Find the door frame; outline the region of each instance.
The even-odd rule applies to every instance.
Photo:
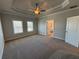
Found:
[[[51,19],[52,20],[47,20],[46,23],[46,33],[48,36],[48,21],[52,21],[53,25],[53,33],[52,37],[54,37],[54,33],[55,27],[55,20]]]

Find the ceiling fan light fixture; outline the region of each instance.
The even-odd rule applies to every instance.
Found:
[[[37,15],[40,14],[40,8],[38,7],[34,9],[34,13]]]

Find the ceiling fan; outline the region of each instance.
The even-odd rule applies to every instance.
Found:
[[[45,12],[46,10],[40,8],[40,7],[39,3],[35,3],[35,7],[33,8],[31,9],[33,10],[28,10],[34,13],[35,15],[39,15],[41,12]],[[25,11],[27,10],[18,9],[20,8],[13,7],[12,9],[17,12],[21,13],[25,13],[23,14],[27,13]]]
[[[46,10],[41,9],[39,5],[39,3],[35,3],[35,7],[33,11],[36,15],[38,15],[42,12],[45,12]]]

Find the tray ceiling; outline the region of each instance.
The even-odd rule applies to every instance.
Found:
[[[69,9],[69,7],[71,7],[71,6],[76,5],[79,6],[79,0],[0,0],[0,10],[4,11],[5,10],[7,11],[7,10],[11,12],[15,12],[12,8],[17,8],[18,10],[22,10],[22,11],[27,13],[28,11],[31,12],[34,8],[35,7],[35,3],[39,3],[40,6],[40,8],[45,9],[45,10],[49,10],[49,11],[52,10],[52,11],[54,12],[54,11],[56,12],[55,10],[53,11],[54,8],[56,8],[57,11],[61,11],[61,10]],[[66,3],[66,4],[63,4],[63,3]],[[65,2],[66,1],[66,2]],[[69,2],[68,1],[69,1]],[[68,3],[68,4],[67,3]],[[67,5],[66,4],[67,4]],[[65,5],[65,6],[64,5]]]

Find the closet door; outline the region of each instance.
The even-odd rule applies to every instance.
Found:
[[[1,18],[0,20],[0,59],[2,59],[3,52],[4,44],[3,32],[2,31]]]
[[[77,23],[79,16],[78,18],[76,17],[71,17],[67,19],[66,34],[65,41],[70,44],[76,47],[78,47],[78,35],[77,37],[78,33],[77,35],[78,31],[77,32],[78,28],[78,21]]]
[[[46,20],[39,20],[38,26],[38,30],[39,34],[43,35],[47,35],[46,30]]]

